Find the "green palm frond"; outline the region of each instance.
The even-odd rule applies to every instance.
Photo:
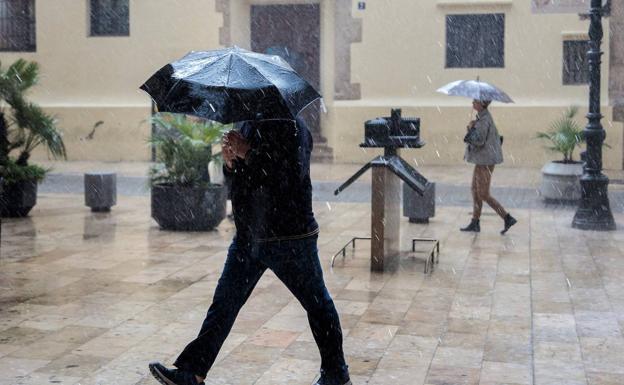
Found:
[[[66,150],[61,133],[58,129],[56,119],[34,103],[27,101],[24,95],[28,89],[37,84],[39,76],[39,67],[37,63],[19,59],[5,69],[0,62],[0,100],[10,110],[4,113],[4,120],[8,127],[5,139],[0,140],[3,147],[0,152],[9,155],[13,151],[20,152],[15,163],[20,166],[26,166],[31,153],[38,146],[43,144],[55,158],[67,158]],[[8,160],[4,157],[4,161]]]
[[[3,183],[6,185],[11,185],[23,181],[30,181],[41,182],[44,178],[49,169],[43,168],[37,165],[20,166],[14,160],[10,159],[7,162],[0,165],[0,174],[3,178]]]
[[[5,99],[23,94],[27,90],[36,84],[38,80],[39,70],[38,64],[34,62],[28,62],[22,59],[19,59],[5,70],[2,67],[0,62],[0,98]]]
[[[562,154],[564,158],[564,162],[573,162],[573,153],[576,147],[580,146],[584,142],[583,133],[583,127],[575,119],[579,109],[575,105],[565,110],[563,116],[552,123],[549,132],[539,132],[535,138],[549,140],[551,144],[545,147],[554,152],[558,152]]]
[[[33,150],[41,144],[45,145],[52,155],[56,158],[61,158],[66,159],[67,155],[65,146],[61,135],[56,126],[56,119],[46,113],[38,106],[32,103],[26,103],[23,99],[19,98],[10,102],[14,110],[13,120],[18,128],[21,137],[25,138],[25,141],[20,158],[26,156],[26,159]]]
[[[161,113],[154,116],[152,120],[157,127],[156,133],[148,140],[157,150],[157,160],[160,164],[152,168],[149,175],[151,184],[165,183],[194,186],[209,183],[209,176],[207,170],[208,163],[212,160],[220,161],[220,154],[213,154],[212,146],[219,143],[223,134],[230,129],[230,125],[225,125],[215,122],[211,122],[178,114]]]
[[[23,59],[19,59],[10,66],[6,72],[6,75],[10,81],[14,82],[18,91],[19,92],[23,92],[35,85],[38,81],[39,71],[39,65],[35,62],[29,62]]]

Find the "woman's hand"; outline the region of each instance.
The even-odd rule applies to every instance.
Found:
[[[475,124],[476,124],[476,120],[471,120],[467,126],[467,131],[468,131],[473,128],[474,128]]]
[[[229,147],[232,152],[234,156],[239,158],[244,159],[247,153],[251,148],[250,144],[247,141],[239,132],[235,131],[231,131],[226,133],[223,140],[225,147]]]

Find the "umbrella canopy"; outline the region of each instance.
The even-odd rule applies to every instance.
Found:
[[[461,80],[450,83],[438,89],[437,92],[443,93],[448,95],[468,97],[476,100],[499,101],[505,103],[513,103],[513,100],[503,91],[493,85],[481,81],[477,79],[478,80]]]
[[[285,119],[295,119],[300,111],[320,97],[319,93],[305,80],[300,76],[279,56],[263,55],[236,47],[219,50],[191,52],[179,60],[163,67],[140,87],[152,97],[159,111],[189,114],[224,123],[252,120]]]

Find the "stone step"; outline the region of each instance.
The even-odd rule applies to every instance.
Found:
[[[314,144],[322,144],[327,143],[327,139],[319,134],[313,133],[312,136]]]
[[[333,149],[324,143],[319,143],[314,146],[311,156],[311,161],[315,163],[333,163]]]
[[[312,154],[311,161],[313,163],[321,163],[326,164],[333,163],[333,156],[324,154]]]
[[[624,102],[621,103],[623,104],[616,105],[614,106],[613,113],[613,120],[616,121],[620,122],[624,122]]]

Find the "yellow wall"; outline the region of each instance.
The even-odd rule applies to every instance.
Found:
[[[438,87],[458,79],[473,79],[478,76],[501,87],[511,95],[518,105],[563,104],[585,102],[587,95],[587,86],[562,86],[562,33],[571,31],[586,33],[589,25],[587,21],[580,21],[577,14],[531,14],[530,0],[515,0],[508,6],[440,6],[441,1],[392,0],[392,8],[385,1],[368,1],[366,11],[353,10],[354,15],[363,19],[363,42],[352,46],[352,82],[361,82],[363,98],[375,104],[378,100],[399,102],[406,99],[419,105],[457,105],[463,102],[435,92]],[[446,15],[463,13],[505,13],[505,68],[481,69],[445,69]],[[606,102],[608,94],[608,66],[603,66],[603,97]],[[605,21],[605,42],[608,38],[608,25]],[[605,59],[608,58],[608,45],[604,43]]]
[[[366,11],[357,10],[357,1],[353,0],[353,16],[363,20],[363,41],[351,45],[351,82],[361,84],[362,99],[352,101],[334,101],[334,39],[340,28],[335,29],[334,0],[320,0],[321,6],[321,85],[329,112],[323,118],[323,130],[338,162],[360,162],[369,159],[375,151],[364,152],[356,145],[362,141],[364,121],[379,116],[388,116],[391,107],[402,107],[406,116],[419,116],[422,120],[422,135],[428,143],[423,149],[405,152],[424,164],[456,164],[462,161],[464,127],[470,116],[470,100],[437,94],[435,89],[453,80],[480,77],[506,90],[517,103],[512,105],[493,104],[492,111],[504,137],[508,166],[541,166],[546,160],[558,157],[545,151],[541,142],[533,139],[537,131],[544,130],[569,105],[587,106],[588,86],[562,86],[562,42],[566,36],[586,33],[589,24],[573,14],[531,14],[531,0],[495,0],[508,5],[484,5],[487,0],[368,0]],[[32,99],[57,115],[64,133],[70,159],[107,160],[148,160],[150,154],[146,141],[149,135],[149,98],[137,87],[161,66],[180,57],[190,50],[219,48],[219,29],[223,24],[223,14],[215,12],[215,0],[130,0],[130,37],[89,37],[87,0],[38,0],[37,5],[37,53],[0,53],[0,59],[5,66],[20,57],[41,63],[42,79],[32,94]],[[486,13],[505,12],[505,69],[445,69],[445,16],[450,13]],[[249,4],[286,3],[282,0],[231,0],[231,43],[249,47]],[[610,123],[611,111],[605,107],[603,121],[612,149],[605,150],[605,168],[622,168],[622,123]],[[608,18],[605,27],[602,103],[608,106]],[[91,141],[83,139],[97,120],[105,121]],[[45,151],[39,151],[34,158],[46,157]]]
[[[145,121],[150,115],[150,98],[137,88],[159,67],[180,57],[192,49],[212,49],[218,47],[218,30],[222,22],[222,15],[215,13],[214,0],[130,0],[130,37],[89,37],[88,0],[38,0],[36,4],[37,38],[37,51],[33,53],[0,53],[0,59],[5,66],[19,58],[37,61],[42,66],[40,84],[32,90],[31,98],[56,115],[63,130],[69,158],[75,160],[148,160],[150,152],[146,143],[151,127]],[[99,119],[105,123],[97,129],[93,141],[81,140]],[[39,150],[34,158],[46,157],[45,151]]]
[[[403,108],[403,116],[417,116],[421,118],[421,129],[422,137],[427,144],[421,149],[402,150],[403,157],[415,165],[450,165],[463,163],[464,148],[463,139],[466,123],[470,118],[470,106],[418,107],[400,104],[380,106],[361,105],[343,102],[340,107],[330,109],[327,115],[328,127],[343,127],[331,133],[331,143],[342,143],[342,146],[334,146],[334,158],[338,161],[348,161],[365,162],[382,153],[382,150],[364,149],[357,147],[363,140],[363,122],[377,116],[388,116],[392,107]],[[489,107],[500,132],[504,137],[504,145],[505,167],[541,167],[550,160],[561,160],[562,156],[544,149],[545,142],[535,139],[537,131],[546,131],[550,122],[560,117],[565,108],[532,106],[501,107],[500,104]],[[605,148],[603,153],[604,167],[608,169],[621,169],[623,132],[621,123],[614,123],[607,118],[612,113],[610,108],[604,112],[603,126],[607,132],[607,142],[612,148]],[[579,111],[578,119],[582,123],[587,110]],[[574,155],[578,161],[580,149]]]
[[[562,42],[566,36],[586,34],[588,23],[574,14],[532,14],[530,0],[513,0],[507,5],[479,5],[480,0],[455,2],[462,5],[440,6],[451,1],[431,1],[393,0],[391,8],[388,1],[367,1],[366,11],[358,11],[354,0],[353,14],[363,20],[363,42],[352,45],[352,82],[361,83],[362,99],[357,101],[338,101],[331,103],[330,112],[326,118],[325,132],[334,151],[336,162],[368,160],[375,151],[364,151],[353,144],[362,142],[364,121],[378,116],[388,116],[391,107],[402,107],[404,116],[421,116],[422,135],[428,143],[423,149],[406,152],[426,164],[455,164],[462,161],[463,149],[462,138],[471,113],[470,100],[440,94],[434,91],[441,86],[455,80],[480,78],[496,85],[509,93],[516,103],[509,105],[494,103],[491,108],[501,133],[505,136],[506,165],[541,167],[549,159],[557,159],[559,155],[550,153],[543,148],[543,142],[533,139],[537,131],[547,130],[551,121],[557,118],[570,105],[586,106],[588,102],[588,86],[562,86]],[[446,14],[489,13],[505,13],[505,68],[485,69],[445,69]],[[610,122],[611,112],[608,106],[608,62],[603,64],[602,96],[605,118],[603,122],[612,148],[604,152],[605,168],[622,169],[622,124]],[[608,44],[603,44],[604,60],[608,61]],[[605,20],[605,42],[608,41],[608,21]],[[580,122],[585,122],[583,113],[578,116]]]

